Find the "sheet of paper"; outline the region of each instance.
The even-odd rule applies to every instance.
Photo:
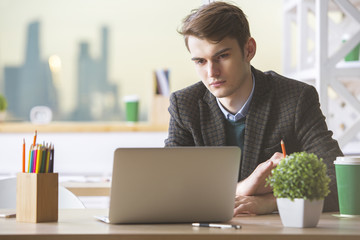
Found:
[[[3,218],[9,218],[16,217],[16,211],[14,210],[0,209],[0,217]]]

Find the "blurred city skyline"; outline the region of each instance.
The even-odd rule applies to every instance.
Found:
[[[40,21],[35,21],[28,24],[26,39],[26,48],[24,54],[23,64],[10,66],[4,65],[4,84],[5,96],[8,101],[8,112],[10,120],[29,120],[29,114],[32,108],[38,106],[47,106],[52,110],[55,121],[64,120],[78,121],[111,120],[120,120],[120,110],[118,102],[118,91],[117,86],[108,82],[108,54],[109,50],[108,45],[109,31],[107,27],[102,27],[101,32],[101,46],[97,46],[101,49],[101,54],[97,59],[90,56],[90,44],[85,41],[78,43],[77,71],[76,78],[77,91],[74,111],[70,113],[66,113],[59,111],[59,103],[62,99],[58,98],[58,75],[61,70],[61,60],[57,55],[53,55],[48,59],[41,59],[42,46],[40,43],[41,25]]]
[[[33,53],[37,51],[39,56],[35,57],[41,61],[44,69],[44,64],[54,68],[43,70],[48,72],[46,77],[51,79],[50,88],[52,88],[52,96],[56,104],[48,102],[41,105],[48,105],[55,112],[54,117],[68,120],[77,114],[73,112],[79,112],[79,74],[79,66],[80,45],[87,44],[88,48],[88,58],[94,61],[101,58],[102,52],[101,46],[102,38],[101,28],[106,25],[101,23],[110,22],[108,17],[104,17],[107,13],[93,15],[99,8],[94,6],[100,1],[85,1],[81,0],[60,2],[51,0],[34,0],[24,1],[14,0],[10,1],[4,0],[0,0],[0,92],[5,93],[5,68],[10,67],[23,66],[27,65],[26,69],[33,69],[29,65],[30,61],[25,58],[29,53],[28,25],[32,23],[39,23],[37,37],[36,41],[39,49],[34,49],[35,44],[31,47]],[[26,107],[27,113],[20,114],[23,116],[14,116],[27,120],[29,115],[29,106],[23,106],[24,111]],[[24,103],[44,103],[44,97],[42,101],[30,100]],[[120,99],[112,99],[118,106]],[[24,91],[20,90],[17,94],[24,95]],[[77,119],[84,119],[84,117],[77,115]],[[113,5],[112,1],[107,1],[108,4]],[[107,65],[111,60],[106,60]],[[121,85],[118,80],[116,85]],[[107,39],[107,45],[111,39]],[[110,9],[105,4],[106,9]],[[110,66],[106,66],[107,71]],[[111,76],[107,72],[106,76]],[[116,93],[120,90],[116,88]],[[10,99],[10,109],[12,104]],[[11,95],[18,95],[14,93]]]

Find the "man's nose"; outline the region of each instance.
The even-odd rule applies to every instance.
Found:
[[[209,62],[208,67],[208,76],[211,77],[218,77],[220,74],[220,69],[218,63],[213,62]]]

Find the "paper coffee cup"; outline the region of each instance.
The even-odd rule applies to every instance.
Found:
[[[357,61],[359,60],[360,50],[360,43],[359,43],[345,56],[344,60],[347,61]],[[350,39],[350,36],[348,34],[344,34],[342,37],[342,42],[344,43]]]
[[[337,157],[334,162],[335,166],[337,186],[338,191],[339,205],[341,215],[349,216],[360,215],[360,156],[345,156],[343,157]]]
[[[126,121],[131,122],[137,122],[138,120],[139,101],[139,97],[136,95],[128,95],[130,96],[125,96],[124,98],[126,113]]]
[[[358,61],[359,59],[360,47],[360,43],[352,49],[345,57],[345,61]]]

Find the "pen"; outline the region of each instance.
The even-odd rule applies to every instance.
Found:
[[[284,158],[286,157],[286,152],[285,145],[283,140],[281,140],[281,146]]]
[[[195,227],[201,227],[218,228],[228,228],[241,229],[241,225],[224,224],[220,224],[206,223],[193,223],[192,226]]]

